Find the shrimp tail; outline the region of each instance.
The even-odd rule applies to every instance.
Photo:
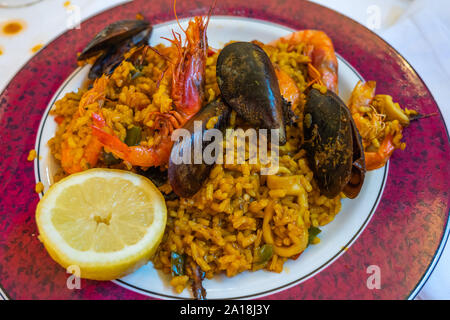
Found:
[[[140,146],[129,146],[114,135],[106,132],[103,128],[99,128],[98,123],[101,127],[105,123],[100,114],[93,113],[94,122],[95,124],[91,126],[93,135],[97,138],[100,144],[105,147],[117,157],[127,162],[132,165],[144,167],[160,166],[167,163],[170,156],[170,153],[173,143],[168,135],[161,135],[161,139],[157,145],[152,147]]]
[[[393,143],[393,139],[392,135],[387,135],[380,146],[379,150],[376,152],[365,152],[365,156],[366,166],[367,170],[373,170],[378,169],[384,166],[394,151],[395,147]]]

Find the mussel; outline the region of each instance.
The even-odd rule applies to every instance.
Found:
[[[344,186],[343,191],[348,198],[353,199],[357,197],[362,187],[364,181],[366,170],[366,164],[364,154],[364,149],[362,143],[362,139],[359,133],[355,123],[352,116],[351,118],[352,135],[353,143],[353,148],[352,171],[348,183]]]
[[[304,147],[307,152],[307,159],[322,193],[329,198],[335,198],[342,190],[348,198],[355,198],[361,189],[366,171],[362,141],[349,110],[343,101],[334,93],[328,90],[325,94],[316,89],[310,89],[304,111]]]
[[[87,59],[98,54],[100,54],[91,68],[88,75],[89,79],[95,79],[99,77],[103,74],[110,74],[123,60],[125,53],[135,46],[140,46],[148,43],[150,37],[152,32],[152,27],[147,21],[141,20],[122,20],[110,24],[96,35],[93,40],[89,43],[78,57],[79,61]]]
[[[223,99],[238,115],[252,125],[256,127],[267,129],[279,129],[279,134],[280,144],[284,145],[286,141],[285,122],[286,107],[281,95],[278,82],[274,68],[268,56],[258,45],[248,42],[235,42],[224,47],[217,58],[216,72],[218,85]]]
[[[218,117],[213,128],[223,131],[228,123],[231,109],[220,100],[215,100],[204,107],[182,127],[190,133],[189,139],[177,140],[172,148],[168,169],[168,177],[173,190],[176,194],[182,197],[191,197],[200,189],[203,183],[208,177],[211,170],[219,154],[214,152],[212,161],[207,164],[202,158],[200,162],[196,163],[195,145],[201,146],[199,152],[203,152],[207,145],[211,143],[204,138],[208,130],[206,126],[209,120],[214,117]],[[201,128],[201,130],[194,130],[197,128]],[[184,152],[189,152],[189,154],[184,154]]]

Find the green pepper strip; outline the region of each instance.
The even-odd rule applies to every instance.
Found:
[[[141,136],[142,130],[140,127],[134,126],[129,129],[127,129],[126,137],[124,142],[129,146],[135,146],[139,144],[141,140]]]

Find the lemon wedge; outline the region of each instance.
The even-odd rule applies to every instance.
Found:
[[[163,196],[151,181],[144,177],[127,171],[104,169],[92,169],[68,176],[52,186],[41,199],[36,210],[36,220],[39,232],[39,237],[52,258],[65,268],[72,266],[79,267],[81,278],[97,280],[112,280],[129,274],[148,262],[154,253],[162,238],[166,224],[167,210]]]

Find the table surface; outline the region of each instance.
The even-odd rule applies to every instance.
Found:
[[[438,103],[446,123],[450,124],[450,93],[448,89],[450,82],[450,59],[442,54],[450,49],[450,2],[443,0],[315,0],[313,1],[346,15],[371,29],[386,40],[409,61],[426,83]],[[101,11],[127,1],[121,0],[74,0],[70,1],[60,0],[44,0],[29,7],[15,8],[0,8],[0,24],[10,20],[22,20],[26,26],[23,32],[13,37],[0,36],[0,92],[17,72],[37,51],[66,30],[77,26],[79,22]],[[439,261],[430,277],[415,299],[450,299],[450,274],[448,270],[450,266],[450,245],[447,245]],[[416,51],[418,47],[427,48],[420,51]],[[0,289],[0,300],[3,295]],[[428,23],[422,23],[425,19]],[[422,40],[423,46],[419,45]]]

